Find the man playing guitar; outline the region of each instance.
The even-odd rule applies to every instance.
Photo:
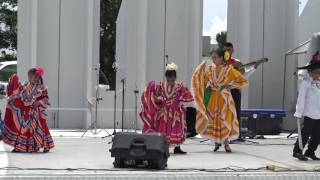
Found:
[[[247,77],[254,73],[257,67],[264,62],[268,61],[266,60],[268,59],[264,59],[256,61],[252,63],[246,64],[248,65],[243,65],[240,60],[233,58],[232,55],[234,51],[233,44],[229,42],[226,42],[224,45],[224,49],[228,51],[230,53],[231,57],[231,59],[227,62],[240,72]],[[235,103],[237,113],[237,117],[239,124],[239,137],[238,141],[243,142],[244,140],[241,133],[241,90],[239,89],[231,89],[231,93]]]

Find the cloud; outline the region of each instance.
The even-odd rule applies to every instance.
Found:
[[[227,29],[227,17],[222,18],[218,16],[216,16],[211,20],[210,24],[210,28],[208,30],[204,30],[203,33],[204,36],[211,36],[211,42],[212,44],[216,44],[217,43],[215,37],[216,39],[216,34],[220,33],[222,31],[226,31]]]

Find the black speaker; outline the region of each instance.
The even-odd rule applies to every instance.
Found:
[[[160,134],[148,134],[126,133],[117,133],[113,140],[112,148],[110,149],[111,157],[115,157],[114,166],[116,168],[139,167],[143,168],[164,169],[167,165],[167,161],[169,157],[169,145],[167,142],[166,137]]]
[[[193,137],[197,135],[197,134],[195,127],[196,121],[196,116],[197,110],[195,108],[191,107],[187,107],[186,117],[187,125],[187,138]]]

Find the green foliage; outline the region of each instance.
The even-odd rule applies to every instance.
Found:
[[[17,57],[15,53],[11,54],[13,53],[7,53],[4,51],[2,51],[0,55],[0,62],[5,61],[16,61],[17,59]]]
[[[218,44],[218,48],[223,48],[224,45],[227,40],[227,32],[225,31],[223,31],[219,33],[216,35],[216,40]]]
[[[16,52],[17,48],[17,0],[0,0],[0,49],[5,49],[10,50]],[[2,51],[0,55],[0,61],[3,61],[16,60],[16,53],[7,54],[5,51]]]
[[[107,78],[108,82],[101,76],[100,79],[100,83],[105,84],[109,84],[111,89],[115,89],[115,77],[116,73],[114,67],[113,69],[113,64],[115,61],[116,34],[116,22],[117,18],[120,8],[121,4],[121,0],[101,0],[100,5],[100,63],[102,71],[105,73]]]

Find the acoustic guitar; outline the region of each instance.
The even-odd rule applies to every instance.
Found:
[[[245,68],[248,67],[253,66],[257,63],[261,63],[259,64],[263,63],[268,62],[268,58],[265,58],[258,60],[245,64],[240,63],[242,62],[236,61],[233,65],[233,67],[239,71],[243,74],[245,73]]]

